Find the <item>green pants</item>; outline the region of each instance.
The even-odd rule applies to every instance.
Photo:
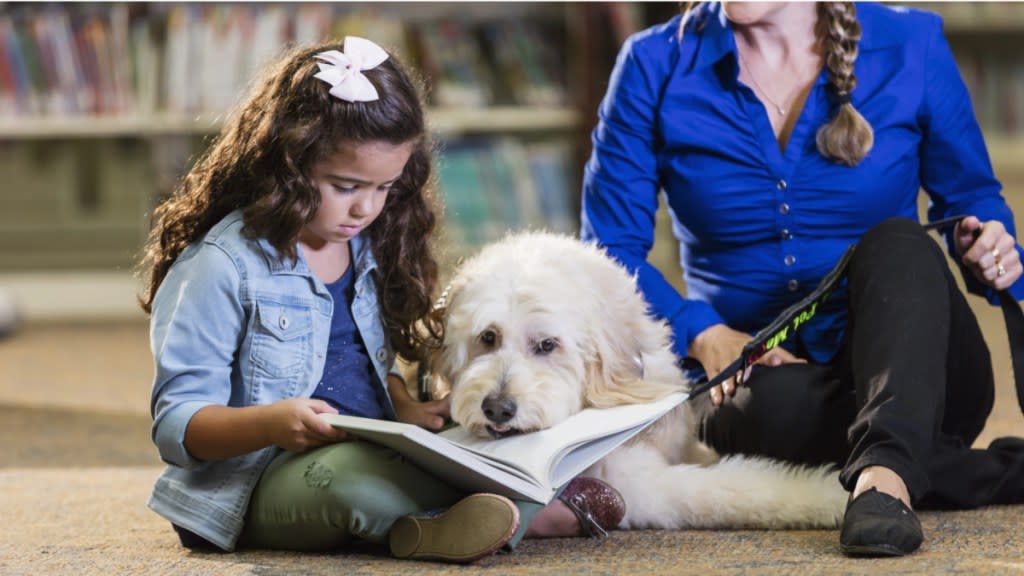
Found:
[[[466,495],[424,471],[393,450],[366,442],[353,441],[329,445],[304,453],[282,452],[265,470],[251,498],[240,543],[247,547],[309,551],[327,551],[339,549],[354,538],[379,543],[386,542],[391,525],[401,516],[450,506]],[[510,549],[521,539],[530,521],[543,507],[533,502],[516,501],[521,520],[519,529],[509,544]]]

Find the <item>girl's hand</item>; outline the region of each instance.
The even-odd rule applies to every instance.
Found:
[[[723,324],[717,324],[706,329],[695,338],[688,352],[690,356],[700,361],[703,366],[708,379],[713,379],[742,353],[743,347],[752,339],[750,335],[734,330]],[[737,372],[734,377],[713,388],[709,392],[714,406],[720,406],[726,394],[733,397],[737,386],[742,385],[750,376],[750,367],[746,370]],[[756,363],[771,366],[792,363],[806,363],[806,360],[798,358],[783,348],[776,347],[760,358]]]
[[[420,402],[411,396],[404,382],[399,378],[393,375],[388,376],[388,390],[399,421],[416,425],[431,430],[438,430],[443,427],[446,419],[450,417],[450,405],[447,398],[439,400]]]
[[[954,235],[955,245],[963,263],[981,283],[998,290],[1005,289],[1014,283],[1024,271],[1016,247],[1016,241],[1006,230],[1002,222],[994,219],[983,223],[975,216],[968,216],[957,225]]]
[[[337,410],[324,401],[306,398],[294,398],[276,402],[265,407],[265,422],[271,443],[291,452],[303,452],[309,449],[332,443],[347,440],[348,436],[344,431],[331,426],[317,415],[321,413],[337,414]]]
[[[420,402],[410,399],[409,403],[395,402],[396,415],[399,421],[416,425],[431,430],[438,430],[442,428],[446,420],[450,415],[450,406],[448,398],[426,402]]]

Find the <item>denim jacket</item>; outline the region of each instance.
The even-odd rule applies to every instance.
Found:
[[[250,496],[265,468],[281,449],[270,447],[224,460],[203,462],[192,457],[183,445],[186,426],[200,408],[215,404],[236,407],[267,404],[290,398],[311,396],[323,374],[334,302],[323,283],[314,276],[299,251],[297,261],[279,261],[273,247],[264,240],[244,237],[241,211],[232,212],[202,238],[183,251],[158,289],[152,306],[151,344],[155,362],[155,377],[151,402],[153,440],[168,467],[157,481],[148,505],[158,514],[224,549],[233,550],[241,532]],[[359,235],[351,240],[355,281],[353,316],[383,388],[386,418],[396,419],[385,384],[395,357],[384,336],[373,274],[376,264],[368,242]]]

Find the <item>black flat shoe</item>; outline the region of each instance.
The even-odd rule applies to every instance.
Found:
[[[871,488],[848,502],[840,535],[840,547],[843,553],[849,556],[901,556],[912,553],[919,548],[923,540],[923,534],[920,522],[915,513],[899,499]]]

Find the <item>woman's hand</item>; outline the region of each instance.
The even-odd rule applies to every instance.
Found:
[[[957,251],[961,256],[962,262],[980,282],[997,290],[1005,289],[1014,283],[1024,271],[1016,247],[1016,241],[1006,230],[1002,222],[994,219],[983,223],[975,216],[968,216],[957,225],[954,236]]]
[[[348,436],[344,431],[333,427],[317,415],[323,413],[337,414],[337,410],[323,400],[304,398],[294,398],[276,402],[265,407],[264,413],[266,429],[271,443],[291,452],[301,452],[327,444],[347,440]]]
[[[446,419],[450,417],[450,406],[448,398],[425,402],[419,402],[410,395],[404,383],[394,375],[389,375],[389,391],[396,414],[399,421],[416,425],[431,430],[438,430],[443,427]]]
[[[734,330],[723,324],[717,324],[709,327],[699,334],[692,343],[688,352],[690,356],[700,361],[709,380],[714,378],[732,363],[742,352],[744,346],[752,339],[750,335]],[[749,378],[750,368],[737,372],[735,377],[708,391],[715,406],[721,405],[725,395],[733,396],[737,387]],[[806,360],[798,358],[783,348],[777,346],[760,358],[756,363],[771,366],[776,366],[789,363],[806,363]]]

